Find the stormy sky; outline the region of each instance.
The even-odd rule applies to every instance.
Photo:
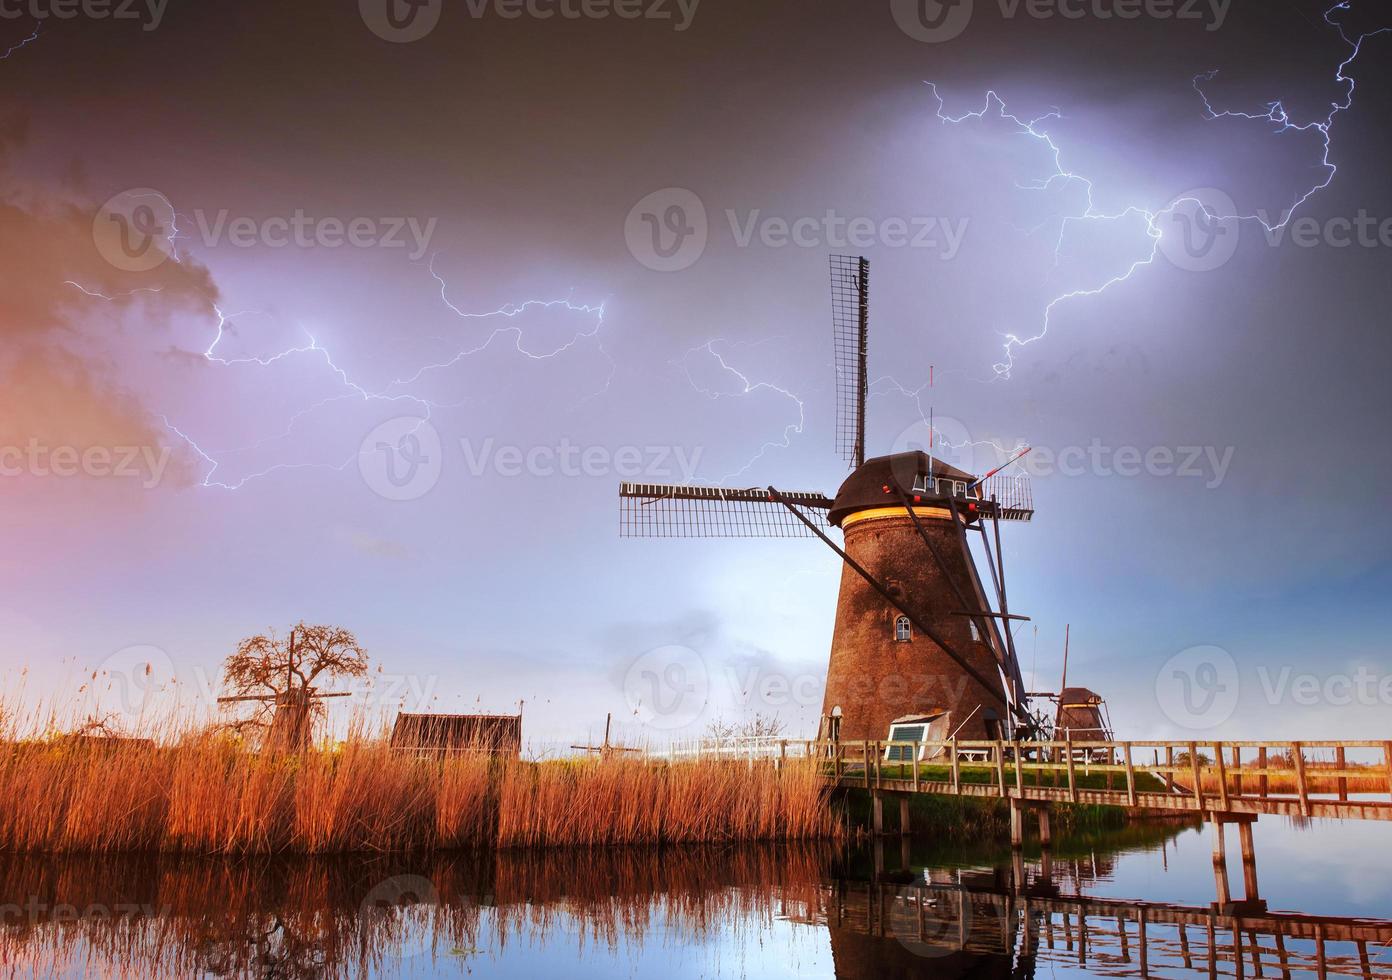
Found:
[[[243,636],[303,620],[347,625],[383,670],[373,710],[516,710],[538,744],[594,733],[611,710],[631,740],[696,732],[714,717],[776,712],[796,735],[814,733],[840,568],[817,541],[620,541],[615,490],[621,479],[834,491],[847,472],[837,454],[827,255],[861,253],[872,261],[870,453],[922,443],[930,409],[949,459],[980,473],[1027,443],[1037,518],[1005,529],[1010,598],[1025,675],[1053,691],[1071,623],[1070,680],[1102,691],[1121,736],[1366,736],[1392,704],[1387,516],[1392,193],[1387,180],[1390,34],[1371,34],[1339,82],[1349,43],[1390,23],[1372,2],[1324,16],[1319,3],[969,2],[951,8],[873,0],[406,3],[60,4],[24,0],[0,17],[0,269],[0,442],[5,452],[0,652],[10,703],[126,713],[174,701],[201,711],[220,662]],[[635,707],[635,677],[668,647],[701,674],[703,698],[678,724]]]

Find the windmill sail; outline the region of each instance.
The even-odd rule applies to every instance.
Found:
[[[810,537],[813,533],[763,488],[737,489],[684,485],[621,483],[620,488],[620,536],[650,538],[755,538]],[[797,506],[812,523],[823,530],[828,528],[827,515],[833,500],[820,493],[780,492],[785,499]]]
[[[869,264],[864,257],[832,255],[830,261],[835,363],[837,378],[837,422],[836,429],[837,451],[854,469],[865,461],[865,406],[868,383],[867,371]]]

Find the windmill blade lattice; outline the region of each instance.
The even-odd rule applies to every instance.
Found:
[[[867,371],[869,263],[863,256],[831,255],[830,260],[830,275],[833,313],[834,351],[837,380],[837,409],[836,444],[838,453],[854,467],[859,467],[865,460],[865,406],[868,383]]]
[[[789,538],[814,536],[782,503],[772,500],[765,488],[735,489],[681,485],[623,483],[620,487],[620,536],[638,538]],[[781,495],[797,507],[815,525],[824,531],[828,528],[827,515],[833,500],[820,493],[790,492]]]

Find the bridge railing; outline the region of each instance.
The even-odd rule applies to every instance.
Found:
[[[1115,977],[1180,975],[1206,970],[1210,977],[1277,976],[1346,976],[1377,980],[1392,979],[1392,964],[1383,963],[1379,953],[1392,943],[1392,922],[1377,919],[1310,916],[1291,913],[1250,913],[1238,918],[1219,914],[1212,906],[1187,906],[1086,896],[1023,893],[962,883],[898,883],[878,882],[838,882],[823,886],[805,913],[792,916],[837,929],[899,941],[920,956],[939,957],[965,950],[979,954],[1008,956],[1015,965],[1025,958],[1063,967],[1076,963]]]
[[[875,788],[894,782],[893,789],[1036,799],[1100,799],[1132,806],[1162,805],[1170,809],[1243,810],[1260,801],[1280,802],[1297,815],[1310,816],[1314,807],[1339,804],[1392,806],[1392,740],[1240,741],[1032,741],[952,740],[920,742],[887,740],[819,741],[763,737],[755,739],[706,740],[674,747],[665,754],[669,759],[718,758],[753,760],[818,759],[837,783]]]

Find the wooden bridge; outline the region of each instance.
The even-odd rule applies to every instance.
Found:
[[[1241,978],[1275,976],[1290,980],[1293,974],[1363,977],[1367,980],[1392,980],[1392,921],[1279,913],[1224,914],[1217,908],[1080,896],[1060,896],[1050,882],[1047,857],[1031,874],[996,872],[967,869],[922,871],[916,881],[837,881],[823,886],[807,918],[831,930],[833,950],[850,934],[897,941],[898,958],[920,970],[935,958],[973,960],[973,975],[1022,977],[1040,975],[1039,964],[1075,965],[1111,976],[1170,976],[1181,970]]]
[[[910,831],[910,798],[917,793],[1007,800],[1010,805],[1012,846],[1023,847],[1027,812],[1036,816],[1041,845],[1051,845],[1050,809],[1055,803],[1115,806],[1135,813],[1189,814],[1210,822],[1214,830],[1213,856],[1219,907],[1262,910],[1251,826],[1263,814],[1310,820],[1332,819],[1392,821],[1392,741],[990,741],[801,741],[762,739],[756,744],[727,741],[712,748],[716,756],[786,759],[802,757],[821,761],[826,777],[841,789],[860,789],[871,793],[873,831],[885,834],[884,802],[896,798],[899,804],[898,833]],[[1228,883],[1225,826],[1237,824],[1246,898],[1234,903]]]
[[[1008,799],[1025,803],[1083,803],[1136,809],[1190,812],[1208,818],[1278,815],[1306,818],[1392,820],[1392,741],[1043,742],[951,741],[939,742],[841,742],[803,743],[802,753],[828,759],[829,775],[840,785],[896,793],[924,793]]]

